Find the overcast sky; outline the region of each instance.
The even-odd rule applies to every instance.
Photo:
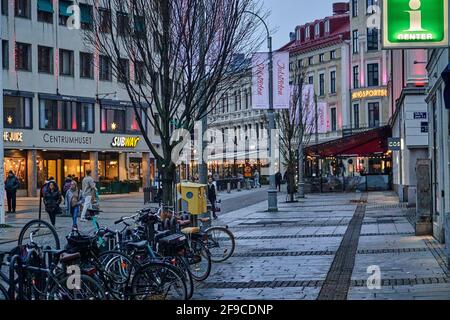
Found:
[[[289,41],[289,32],[294,31],[295,26],[327,16],[332,15],[332,3],[340,1],[336,0],[263,0],[265,7],[272,12],[271,13],[268,23],[270,29],[277,29],[277,33],[273,35],[273,45],[274,49],[278,49]]]

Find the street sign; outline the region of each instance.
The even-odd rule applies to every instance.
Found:
[[[414,112],[414,119],[417,120],[423,119],[427,119],[427,112]]]
[[[388,141],[388,147],[390,151],[400,151],[401,149],[401,139],[399,138],[389,138]]]
[[[429,123],[427,122],[421,122],[421,133],[428,133],[429,131]]]
[[[383,49],[413,48],[447,47],[449,43],[448,24],[448,0],[383,0]]]

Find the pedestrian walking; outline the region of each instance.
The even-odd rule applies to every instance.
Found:
[[[72,226],[72,230],[77,232],[78,228],[77,223],[79,214],[80,206],[80,190],[78,189],[76,181],[72,181],[69,190],[68,189],[66,193],[65,200],[66,208],[67,212],[71,214],[73,223]]]
[[[7,213],[15,213],[16,211],[16,197],[17,189],[18,191],[20,185],[19,181],[13,172],[14,171],[9,171],[7,178],[5,181],[5,188],[7,197],[7,201],[8,209]]]
[[[86,221],[85,217],[88,209],[92,209],[92,204],[95,199],[96,193],[96,185],[94,180],[91,176],[91,170],[86,170],[86,175],[82,182],[82,192],[83,206],[80,220],[82,221]]]
[[[73,181],[74,181],[72,177],[70,175],[65,179],[62,190],[62,194],[64,198],[65,199],[67,191],[71,188],[72,182]]]
[[[280,192],[281,192],[282,176],[281,172],[277,172],[275,176],[275,179],[276,187],[279,193]]]
[[[212,209],[214,219],[217,219],[218,217],[216,213],[216,207],[217,195],[216,188],[213,182],[213,178],[209,178],[207,188],[207,197],[211,204],[211,211]]]
[[[257,188],[261,188],[260,179],[260,175],[258,170],[255,170],[254,175],[254,187]]]
[[[57,225],[56,224],[56,216],[61,214],[61,210],[60,205],[62,201],[62,197],[56,182],[52,181],[47,183],[47,188],[44,189],[43,199],[46,212],[49,214],[50,220],[53,226]]]

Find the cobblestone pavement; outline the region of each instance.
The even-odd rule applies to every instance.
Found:
[[[443,263],[443,247],[430,237],[415,237],[412,225],[408,222],[407,209],[399,203],[394,193],[367,193],[367,204],[363,194],[338,194],[310,195],[304,201],[293,204],[283,203],[285,195],[279,197],[280,213],[266,213],[267,204],[264,202],[223,215],[218,223],[228,224],[237,237],[237,252],[228,262],[213,265],[212,275],[203,283],[197,285],[194,299],[289,299],[298,300],[331,299],[339,300],[344,299],[358,300],[365,299],[450,299],[450,279]],[[381,290],[372,290],[367,287],[367,280],[371,275],[367,269],[372,266],[379,266],[381,273]]]
[[[408,210],[398,203],[396,196],[392,192],[361,194],[336,194],[308,195],[307,199],[293,204],[286,204],[286,194],[279,195],[279,213],[268,213],[265,200],[267,190],[248,190],[221,195],[224,210],[216,224],[229,226],[237,238],[237,251],[229,261],[213,265],[211,276],[205,282],[196,284],[195,299],[284,299],[303,300],[326,299],[450,299],[450,276],[444,265],[443,247],[430,237],[415,237],[413,228],[408,219]],[[122,215],[131,213],[143,207],[141,195],[104,198],[102,204],[101,224],[111,226],[116,219]],[[29,201],[29,207],[14,216],[8,216],[7,221],[13,228],[0,230],[0,251],[11,248],[20,228],[37,213],[35,202]],[[371,266],[379,266],[381,273],[381,290],[370,290],[366,285],[370,274],[366,270]],[[70,218],[59,218],[57,224],[61,238],[70,230]],[[85,231],[91,230],[91,225],[85,223],[80,226]]]

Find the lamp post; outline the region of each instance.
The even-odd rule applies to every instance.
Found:
[[[272,38],[269,29],[266,23],[263,18],[253,12],[249,11],[243,11],[256,17],[261,21],[265,28],[267,33],[267,38],[269,53],[269,107],[268,111],[269,133],[268,145],[269,149],[269,159],[273,161],[274,150],[272,150],[272,136],[275,129],[274,109],[273,104],[274,97],[273,96],[273,61]],[[278,212],[277,193],[275,179],[275,172],[272,172],[269,177],[270,185],[268,192],[268,212]],[[275,170],[275,164],[271,163],[272,168]]]

